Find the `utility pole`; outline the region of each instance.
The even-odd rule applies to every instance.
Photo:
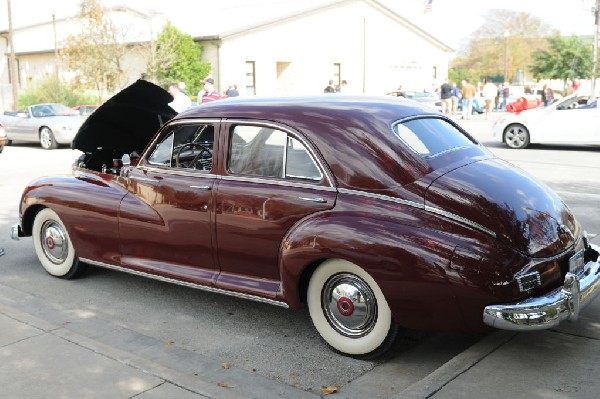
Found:
[[[58,81],[59,78],[59,60],[58,49],[57,40],[56,23],[56,19],[55,14],[52,14],[53,31],[54,37],[54,46],[55,66],[55,74]]]
[[[9,59],[9,68],[11,79],[12,90],[13,104],[13,111],[16,111],[18,108],[18,74],[16,62],[16,58],[13,39],[12,15],[11,8],[11,0],[7,0],[8,14],[8,22],[9,26],[8,33],[8,40],[10,48]]]
[[[600,0],[597,0],[593,9],[593,13],[595,22],[594,39],[593,64],[593,66],[590,98],[592,102],[596,97],[596,81],[598,66],[598,47],[599,33],[600,25],[599,27]]]

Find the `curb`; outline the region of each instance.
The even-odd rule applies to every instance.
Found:
[[[513,339],[519,333],[507,331],[498,331],[489,335],[464,351],[456,356],[423,379],[413,384],[393,397],[391,399],[421,399],[430,398],[442,389],[446,385],[470,369],[490,354]]]

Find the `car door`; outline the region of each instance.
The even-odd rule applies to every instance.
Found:
[[[600,116],[595,108],[586,107],[587,97],[573,97],[548,108],[548,114],[540,120],[542,127],[540,130],[542,143],[590,143],[600,131]]]
[[[319,160],[316,153],[298,133],[277,125],[231,121],[223,128],[225,139],[222,152],[226,154],[225,170],[217,189],[215,213],[218,259],[221,272],[217,283],[220,288],[242,291],[268,297],[275,297],[280,290],[279,253],[283,238],[292,226],[308,215],[330,209],[334,206],[337,193],[329,172]]]
[[[119,232],[121,240],[122,262],[125,266],[205,285],[213,285],[218,271],[213,255],[213,244],[212,223],[214,202],[213,198],[216,176],[212,173],[215,129],[219,122],[213,121],[175,123],[164,129],[159,139],[137,166],[128,173],[128,194],[122,202],[120,212]]]
[[[21,110],[17,112],[19,116],[11,116],[10,119],[9,124],[7,124],[7,134],[10,140],[17,140],[32,141],[32,134],[34,119],[30,113],[26,110]]]

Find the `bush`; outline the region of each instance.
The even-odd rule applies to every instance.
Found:
[[[45,75],[40,81],[30,87],[23,93],[19,96],[19,107],[24,108],[32,104],[45,103],[59,103],[71,106],[82,104],[97,104],[99,99],[95,96],[85,95],[74,90],[54,75]]]

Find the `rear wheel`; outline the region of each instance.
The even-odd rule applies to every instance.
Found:
[[[56,149],[58,146],[58,144],[51,129],[45,126],[43,126],[40,130],[40,141],[41,147],[48,150],[52,149]]]
[[[530,136],[527,128],[520,124],[512,124],[507,127],[504,132],[504,141],[508,147],[515,149],[521,149],[525,148],[529,145],[530,141]]]
[[[48,273],[56,277],[67,279],[75,277],[81,270],[80,264],[67,231],[62,221],[54,211],[46,207],[36,215],[33,225],[32,236],[35,250],[41,264]]]
[[[312,321],[315,327],[325,341],[336,350],[347,355],[363,359],[370,359],[380,356],[389,349],[397,336],[398,326],[392,318],[391,311],[383,294],[376,282],[367,272],[358,266],[349,262],[341,260],[328,260],[320,265],[310,278],[307,294],[307,302]]]

